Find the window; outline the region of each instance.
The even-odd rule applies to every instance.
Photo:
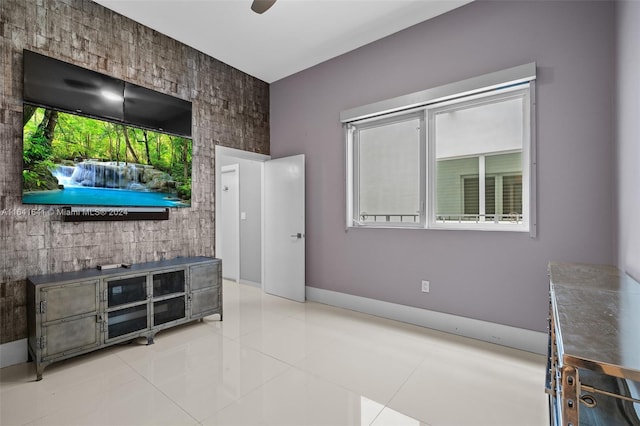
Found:
[[[421,171],[423,167],[421,145],[423,121],[420,114],[409,114],[361,124],[354,126],[355,156],[356,167],[355,184],[358,189],[355,195],[355,214],[354,221],[361,225],[383,223],[387,225],[398,224],[409,226],[422,224],[421,217],[422,194],[423,189]]]
[[[435,170],[433,188],[435,204],[435,211],[430,224],[434,227],[450,227],[456,223],[486,225],[490,224],[523,225],[525,207],[522,195],[522,177],[527,168],[523,160],[523,152],[528,145],[528,88],[511,88],[489,92],[480,96],[459,99],[443,105],[435,105],[426,109],[431,130],[429,142],[432,147]]]
[[[346,124],[347,152],[347,227],[398,227],[530,231],[533,235],[531,162],[533,145],[531,139],[532,98],[535,70],[535,64],[526,67],[526,81],[510,81],[457,94],[454,87],[468,86],[469,80],[434,90],[440,95],[448,90],[449,95],[415,104],[384,110],[386,103],[410,102],[430,91],[426,91],[344,112],[343,120]],[[515,70],[510,70],[488,76],[498,78]]]

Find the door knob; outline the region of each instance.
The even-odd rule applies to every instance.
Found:
[[[302,234],[300,233],[296,233],[298,234],[294,234],[290,235],[290,237],[300,239],[302,238]]]

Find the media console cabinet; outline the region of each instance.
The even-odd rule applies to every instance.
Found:
[[[550,284],[549,351],[546,390],[549,396],[550,424],[566,426],[640,426],[640,283],[612,266],[562,263],[551,262],[549,266]]]
[[[222,321],[222,268],[220,259],[201,257],[187,257],[170,260],[145,263],[112,269],[91,270],[27,277],[28,348],[29,353],[36,365],[37,380],[41,380],[44,368],[51,363],[144,336],[150,345],[156,333],[161,330],[218,313]]]

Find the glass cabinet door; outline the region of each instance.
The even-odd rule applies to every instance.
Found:
[[[177,271],[166,272],[153,274],[153,297],[158,297],[170,294],[179,293],[185,293],[185,270],[179,270]]]
[[[147,303],[139,305],[108,312],[108,339],[110,339],[148,328],[147,313]]]
[[[107,281],[107,297],[108,307],[113,307],[138,302],[145,301],[147,298],[147,278],[145,274],[141,276],[131,277],[120,279],[111,280]]]
[[[185,296],[180,296],[156,302],[153,305],[153,325],[155,326],[181,319],[185,317]]]

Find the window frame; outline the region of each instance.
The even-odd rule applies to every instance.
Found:
[[[425,114],[424,109],[405,111],[378,118],[363,120],[356,123],[347,124],[348,140],[348,146],[350,143],[351,165],[351,192],[347,194],[350,199],[351,211],[351,224],[347,223],[347,227],[378,227],[401,228],[424,228],[426,224],[426,214],[425,210],[426,196],[426,178],[425,165],[426,161],[425,130]],[[419,149],[419,168],[420,172],[419,181],[419,209],[417,222],[360,222],[360,213],[359,170],[360,166],[359,157],[360,141],[359,132],[361,131],[416,119],[420,122]],[[349,168],[349,162],[346,167]]]
[[[536,128],[535,124],[536,108],[535,94],[536,64],[530,63],[429,89],[346,110],[340,113],[340,119],[343,124],[346,153],[346,230],[353,228],[394,228],[452,230],[472,230],[510,232],[528,232],[532,239],[537,235],[536,200]],[[523,222],[519,224],[501,223],[439,223],[435,221],[436,213],[435,144],[432,133],[434,128],[432,121],[435,113],[445,108],[458,109],[465,105],[506,99],[510,97],[523,96],[523,101],[522,181]],[[395,222],[363,223],[359,221],[357,194],[353,191],[358,189],[356,177],[359,166],[356,162],[357,129],[369,128],[401,120],[400,116],[421,115],[420,166],[420,219],[417,223]]]
[[[427,142],[430,172],[427,179],[429,196],[427,206],[428,212],[427,229],[463,229],[489,231],[505,231],[530,232],[531,180],[530,176],[531,162],[531,94],[532,88],[530,83],[524,83],[453,100],[442,102],[426,107],[428,116],[428,133]],[[434,118],[437,113],[464,109],[472,106],[485,105],[516,98],[523,98],[522,161],[522,180],[523,184],[522,205],[522,223],[513,223],[475,222],[465,223],[451,221],[445,222],[437,221],[436,202],[437,195],[436,190],[437,181],[435,167],[436,162],[435,153],[436,146]],[[488,154],[484,153],[483,156],[496,155],[495,153]],[[486,174],[483,169],[482,173],[484,178]],[[513,151],[505,151],[504,153],[515,152]]]

